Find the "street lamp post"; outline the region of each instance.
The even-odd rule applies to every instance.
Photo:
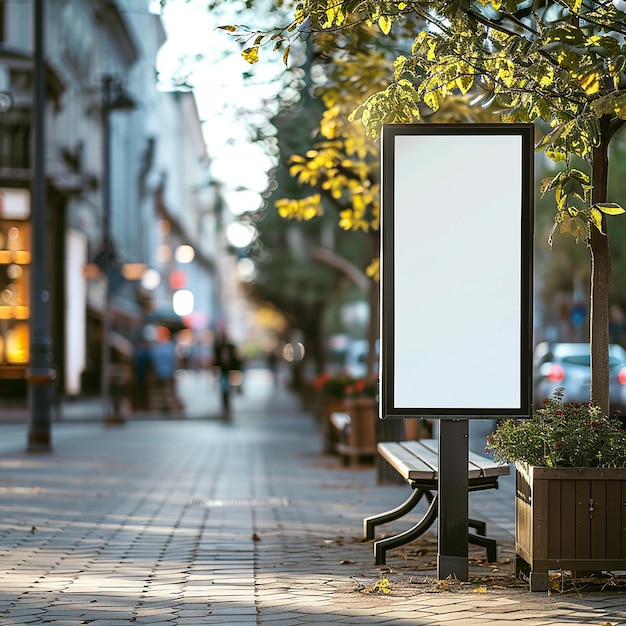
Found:
[[[33,148],[32,215],[32,228],[31,245],[32,255],[30,341],[30,358],[28,371],[30,419],[28,433],[27,452],[51,452],[50,417],[50,410],[52,402],[52,386],[56,373],[52,366],[52,350],[49,332],[49,296],[47,274],[47,215],[45,169],[45,79],[44,56],[44,0],[34,0],[34,39]]]
[[[135,104],[122,90],[119,84],[111,76],[104,76],[103,83],[102,120],[103,130],[103,159],[102,194],[103,205],[102,228],[103,233],[102,240],[102,268],[104,275],[104,284],[102,322],[102,343],[101,384],[103,420],[110,423],[123,423],[124,419],[118,402],[112,402],[111,391],[111,359],[110,344],[111,322],[111,279],[113,270],[114,250],[111,228],[111,136],[110,117],[113,110],[129,111],[135,108]]]

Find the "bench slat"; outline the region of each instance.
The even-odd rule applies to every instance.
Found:
[[[508,465],[503,465],[495,462],[479,454],[469,451],[469,458],[471,463],[480,468],[483,476],[490,477],[510,474],[510,469]]]
[[[406,449],[411,451],[413,454],[422,458],[428,463],[435,463],[438,471],[439,467],[439,446],[436,439],[426,439],[418,441],[407,441],[402,444]],[[479,478],[483,475],[480,467],[468,463],[467,470],[467,474],[468,478]]]
[[[414,456],[411,452],[405,449],[400,443],[392,442],[378,443],[377,449],[380,455],[387,460],[398,473],[406,480],[436,480],[437,476],[437,470]]]
[[[402,442],[388,442],[379,444],[379,452],[381,446],[386,447],[386,454],[380,454],[406,479],[422,480],[437,479],[439,458],[438,453],[438,441],[434,439],[422,439],[422,440]],[[468,479],[506,475],[510,473],[509,466],[498,464],[488,458],[469,450]],[[398,466],[398,462],[402,465],[402,469]]]
[[[510,470],[508,465],[504,465],[497,463],[486,457],[470,450],[468,454],[470,466],[470,478],[475,477],[490,477],[510,474]],[[435,439],[429,439],[427,440],[420,440],[420,443],[431,450],[438,453],[438,441]],[[475,475],[476,471],[479,472],[478,476]]]
[[[439,461],[438,453],[435,440],[435,449],[426,443],[434,440],[415,440],[413,441],[408,441],[400,442],[400,445],[416,457],[425,462],[432,467],[435,473],[435,478],[437,477]]]

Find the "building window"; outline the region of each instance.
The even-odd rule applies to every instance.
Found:
[[[30,117],[29,112],[14,110],[0,116],[0,167],[14,169],[28,169],[30,166],[30,143],[31,139],[30,135],[31,131]]]
[[[30,310],[29,295],[31,254],[30,249],[30,195],[28,189],[4,188],[0,190],[0,365],[26,365],[29,359],[29,326]]]

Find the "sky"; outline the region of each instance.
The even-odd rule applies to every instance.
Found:
[[[250,141],[244,121],[265,120],[271,111],[278,87],[273,79],[284,71],[280,55],[266,55],[270,60],[252,67],[241,57],[239,44],[225,31],[216,28],[221,25],[237,23],[237,16],[227,14],[228,7],[218,13],[207,9],[208,0],[168,0],[162,13],[168,40],[159,54],[158,67],[162,83],[166,86],[179,67],[179,58],[203,57],[190,64],[191,72],[188,82],[192,85],[204,131],[214,177],[224,183],[224,196],[232,212],[236,214],[259,208],[263,199],[258,195],[267,188],[268,180],[266,173],[275,164],[264,150]],[[253,84],[244,84],[244,74],[253,69],[255,74]],[[230,7],[238,5],[236,0],[225,3]],[[261,111],[260,116],[249,111],[254,109]],[[250,110],[242,114],[242,109]]]

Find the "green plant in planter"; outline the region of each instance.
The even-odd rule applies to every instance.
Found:
[[[543,408],[537,410],[529,420],[509,419],[501,422],[494,432],[487,437],[486,452],[492,452],[496,461],[512,462],[529,466],[556,467],[580,467],[626,468],[626,433],[623,429],[618,411],[612,416],[605,415],[601,408],[590,403],[562,402],[563,390],[558,388],[551,399],[545,400]]]
[[[353,380],[346,388],[346,396],[351,399],[368,399],[375,400],[378,394],[378,377],[368,377],[364,378],[358,378]]]
[[[328,398],[345,398],[350,385],[354,383],[354,378],[347,375],[339,375],[337,376],[333,376],[324,381],[321,387],[321,393]]]

